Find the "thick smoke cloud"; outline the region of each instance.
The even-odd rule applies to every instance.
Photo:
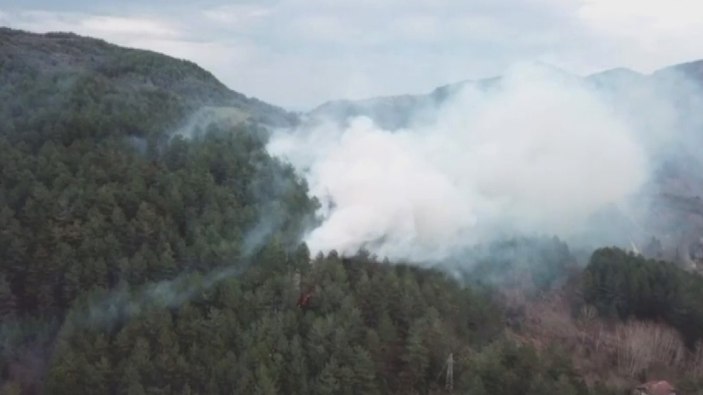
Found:
[[[312,251],[338,250],[343,253],[353,253],[362,248],[387,258],[438,262],[476,243],[517,234],[546,234],[569,238],[584,234],[596,214],[614,210],[622,212],[627,203],[651,179],[649,140],[638,134],[638,124],[628,109],[619,109],[591,84],[553,69],[537,66],[522,66],[514,69],[495,87],[487,90],[471,84],[438,108],[432,122],[398,130],[383,130],[366,117],[310,122],[294,131],[281,131],[274,135],[268,147],[271,153],[291,162],[308,181],[312,192],[323,204],[320,214],[323,223],[308,234],[306,240]]]

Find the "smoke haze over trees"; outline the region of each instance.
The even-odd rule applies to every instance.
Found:
[[[611,84],[635,84],[642,76],[585,80],[541,67],[521,67],[501,80],[438,89],[432,107],[421,97],[402,127],[389,127],[399,115],[348,117],[346,112],[294,114],[229,90],[195,64],[69,34],[38,35],[2,28],[0,44],[0,392],[11,394],[360,394],[611,394],[645,380],[666,375],[691,394],[703,388],[701,278],[686,267],[697,255],[678,249],[680,242],[690,243],[702,216],[694,188],[695,150],[686,151],[677,163],[672,155],[694,140],[695,118],[682,119],[696,103],[694,92],[670,108],[666,97],[645,94],[624,102],[629,91]],[[660,357],[632,361],[633,345],[649,336],[667,339],[674,371],[660,367]],[[676,249],[676,264],[613,248],[593,250],[593,243],[626,244],[657,236],[644,254],[661,258]],[[658,133],[673,125],[679,125],[674,139]],[[652,108],[645,122],[631,113]],[[679,234],[670,234],[673,223],[686,225]],[[661,208],[655,222],[648,204]],[[645,93],[659,93],[659,86],[643,88]]]
[[[268,146],[269,153],[287,158],[306,178],[313,194],[322,201],[323,224],[305,238],[312,250],[352,252],[364,247],[381,256],[420,261],[442,261],[478,242],[523,235],[557,235],[579,245],[596,246],[606,244],[625,246],[644,244],[653,236],[664,240],[667,249],[677,248],[680,208],[673,207],[670,195],[693,197],[701,193],[695,173],[703,168],[698,148],[703,118],[696,109],[703,102],[698,78],[686,69],[703,69],[703,64],[662,70],[649,77],[617,70],[582,79],[545,65],[520,65],[499,79],[461,83],[436,90],[427,96],[377,98],[369,101],[327,103],[316,110],[294,131],[277,132]],[[700,220],[686,222],[700,228]]]

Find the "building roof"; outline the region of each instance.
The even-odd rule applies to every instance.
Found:
[[[675,395],[676,392],[674,387],[666,381],[652,381],[641,385],[637,387],[637,389],[649,395]]]

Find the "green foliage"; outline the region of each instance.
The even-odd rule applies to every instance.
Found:
[[[4,169],[0,189],[0,210],[6,219],[8,236],[0,239],[0,308],[4,314],[17,310],[19,314],[54,313],[66,310],[77,296],[94,287],[111,288],[122,282],[134,285],[171,278],[184,271],[208,271],[218,267],[236,265],[268,236],[277,232],[282,243],[290,245],[298,236],[305,222],[315,209],[315,202],[307,200],[305,187],[293,176],[292,170],[267,156],[257,130],[212,131],[187,143],[179,137],[165,145],[157,158],[147,158],[115,139],[105,143],[85,142],[67,147],[46,142],[35,156],[0,140],[0,168]],[[183,161],[177,164],[171,159],[177,151]]]
[[[173,292],[195,291],[198,275],[243,270],[253,262],[275,261],[277,257],[254,257],[270,238],[277,239],[277,256],[293,251],[303,229],[307,227],[318,204],[307,197],[306,187],[290,168],[267,155],[265,148],[267,129],[251,123],[222,124],[197,131],[190,140],[173,134],[195,110],[208,105],[231,105],[249,114],[251,121],[267,112],[280,119],[281,111],[230,91],[197,66],[153,53],[123,49],[101,42],[69,35],[38,36],[0,29],[0,179],[0,333],[2,337],[0,357],[3,379],[14,380],[22,369],[36,371],[35,377],[22,378],[25,389],[39,386],[44,368],[32,361],[49,359],[58,325],[77,302],[80,306],[116,293],[122,302],[112,305],[107,302],[92,310],[89,322],[108,327],[143,309],[142,304],[164,306],[181,303],[191,297],[185,292],[176,300],[167,298],[157,284],[175,278],[192,278],[194,283],[180,282]],[[103,388],[71,372],[87,363],[68,354],[64,369],[47,376],[48,382],[59,386],[71,382],[87,387]],[[119,391],[144,393],[144,371],[133,367],[122,376],[134,382]],[[157,362],[175,376],[183,362],[173,355]],[[106,382],[115,378],[100,378],[107,362],[97,359],[89,364],[99,370],[92,376]],[[182,386],[169,391],[203,392]],[[168,337],[162,338],[164,345],[174,341]]]
[[[465,262],[457,267],[467,281],[475,284],[500,287],[519,287],[541,291],[551,289],[567,276],[568,269],[575,264],[576,260],[565,243],[555,238],[518,238],[490,243],[485,246],[477,247],[470,251],[465,259],[469,261],[468,266]]]
[[[501,323],[488,299],[473,293],[437,272],[382,264],[363,256],[342,260],[334,254],[310,262],[307,255],[277,255],[275,242],[264,247],[259,258],[279,256],[282,262],[258,262],[240,276],[227,278],[188,302],[176,308],[153,307],[144,309],[119,325],[106,328],[86,318],[90,316],[83,304],[75,306],[61,333],[49,373],[48,393],[83,393],[101,384],[110,391],[134,393],[168,392],[185,388],[197,393],[276,393],[365,394],[425,392],[433,388],[443,388],[445,363],[448,354],[470,346],[482,347],[485,340],[465,325],[467,319],[480,321],[494,333],[498,333]],[[377,296],[388,306],[399,306],[410,296],[415,308],[393,318],[378,317],[369,308],[367,289],[361,283],[388,284],[403,278],[403,289],[383,289]],[[89,381],[73,373],[78,367],[98,372]],[[453,314],[465,305],[476,305],[471,317]],[[311,289],[310,304],[298,306],[299,295]],[[435,293],[428,298],[419,291],[431,284]],[[388,331],[387,342],[381,343],[376,331]],[[379,314],[389,317],[385,308]],[[299,282],[294,279],[303,272]]]
[[[602,315],[623,319],[634,318],[665,321],[679,330],[691,346],[703,333],[703,278],[687,272],[671,263],[647,259],[615,248],[604,248],[594,252],[583,276],[583,294],[585,302],[594,305]]]
[[[703,394],[703,377],[700,375],[691,375],[686,377],[677,385],[677,389],[682,393],[694,395],[699,395]]]
[[[589,393],[588,389],[575,372],[568,359],[562,357],[559,352],[551,350],[544,351],[541,355],[536,353],[534,349],[508,341],[499,341],[484,349],[479,353],[465,361],[461,361],[460,369],[466,373],[459,379],[466,383],[469,393],[499,395],[524,394],[564,394],[573,395]]]
[[[504,341],[502,309],[483,287],[463,286],[440,271],[377,262],[366,253],[343,259],[335,252],[313,259],[300,237],[310,224],[317,206],[292,168],[270,157],[264,147],[269,132],[258,124],[291,125],[295,118],[281,110],[230,91],[195,64],[144,51],[130,50],[69,34],[34,35],[0,28],[0,295],[0,393],[93,394],[275,394],[404,394],[445,392],[448,354],[454,354],[454,393],[489,394],[585,394],[585,389],[565,357]],[[495,286],[507,270],[529,277],[538,289],[552,288],[572,259],[566,246],[556,239],[536,241],[516,240],[478,252],[474,272],[462,274]],[[186,138],[174,134],[195,112],[220,107],[234,108],[247,121],[231,124],[216,122]],[[684,287],[678,295],[697,295],[692,287]],[[689,313],[696,305],[684,304]]]
[[[187,117],[204,108],[230,107],[238,110],[250,121],[272,125],[290,125],[295,121],[295,117],[278,108],[229,90],[209,73],[191,62],[171,58],[154,52],[122,48],[101,41],[68,34],[37,35],[0,28],[0,136],[5,135],[13,144],[22,143],[35,150],[48,141],[68,145],[77,140],[87,139],[134,136],[152,144],[162,141],[174,130],[183,125]]]

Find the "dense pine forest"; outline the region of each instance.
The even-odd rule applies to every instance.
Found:
[[[406,262],[390,262],[362,251],[355,256],[313,255],[301,241],[301,235],[315,224],[318,202],[308,197],[307,187],[290,166],[270,156],[265,147],[271,126],[295,122],[293,115],[225,89],[208,73],[190,63],[147,52],[119,48],[100,41],[61,34],[43,36],[0,30],[0,257],[0,392],[4,394],[439,394],[616,394],[648,379],[675,379],[683,393],[703,393],[701,338],[703,331],[703,279],[672,264],[648,259],[616,249],[599,249],[583,263],[558,239],[517,239],[480,247],[442,269],[413,267]],[[646,360],[628,348],[633,326],[645,336],[664,333],[671,340]],[[192,122],[193,114],[205,107],[231,107],[244,117]]]

